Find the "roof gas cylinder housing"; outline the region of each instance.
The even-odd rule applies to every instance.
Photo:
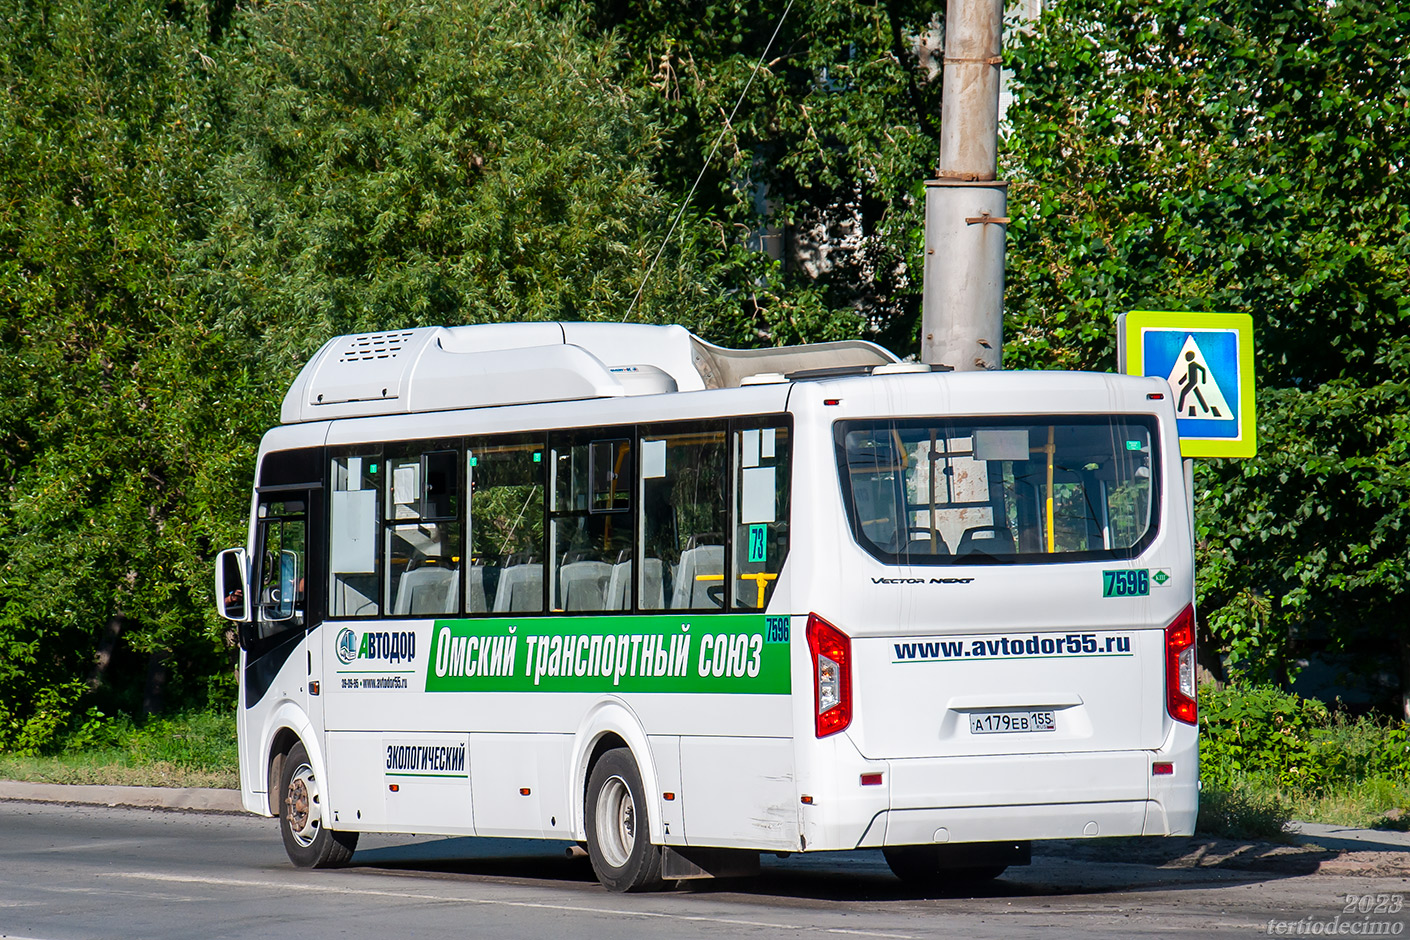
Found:
[[[706,342],[680,326],[570,322],[533,322],[421,328],[340,336],[328,341],[303,368],[282,402],[281,421],[288,424],[337,418],[400,414],[501,405],[685,392],[740,386],[755,375],[862,370],[899,362],[896,356],[878,345],[860,340],[749,350],[726,349]]]

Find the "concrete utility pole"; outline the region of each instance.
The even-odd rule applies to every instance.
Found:
[[[1004,0],[948,0],[945,29],[940,163],[936,179],[927,182],[921,361],[951,366],[958,371],[1001,369],[1006,201],[1007,182],[997,181],[997,138]]]

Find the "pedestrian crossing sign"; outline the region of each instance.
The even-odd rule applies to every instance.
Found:
[[[1176,410],[1182,457],[1253,457],[1256,452],[1256,438],[1252,320],[1248,314],[1224,314],[1133,311],[1118,318],[1118,345],[1121,371],[1134,375],[1165,378]]]

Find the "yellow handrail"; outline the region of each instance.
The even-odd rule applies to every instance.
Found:
[[[1047,553],[1055,553],[1054,508],[1054,470],[1055,448],[1055,427],[1050,425],[1047,445],[1043,448],[1047,456],[1046,471],[1046,491]]]

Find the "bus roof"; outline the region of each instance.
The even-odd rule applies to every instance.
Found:
[[[616,397],[732,387],[794,375],[820,375],[869,370],[898,363],[898,357],[877,344],[859,340],[748,350],[729,349],[710,344],[682,327],[616,323],[540,322],[423,328],[342,336],[327,341],[303,368],[282,402],[281,421],[290,424],[339,418],[418,413],[461,408]]]

